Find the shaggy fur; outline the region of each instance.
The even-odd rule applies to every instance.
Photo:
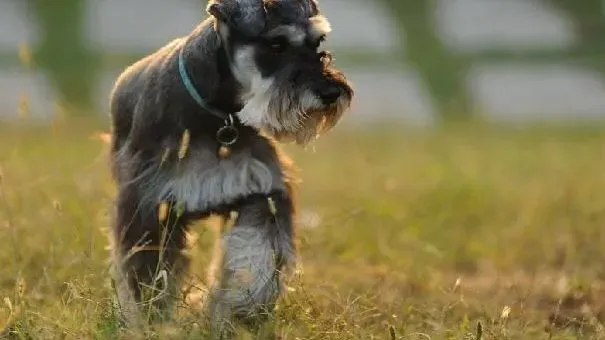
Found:
[[[190,260],[184,255],[187,233],[191,223],[214,214],[226,217],[233,211],[238,212],[233,227],[222,236],[217,279],[209,288],[204,307],[210,320],[215,338],[231,338],[234,334],[232,323],[236,322],[254,329],[265,322],[281,292],[279,272],[294,266],[296,254],[294,220],[295,212],[294,185],[296,180],[292,163],[278,148],[274,140],[291,140],[304,144],[333,127],[349,106],[353,96],[353,90],[342,73],[332,67],[330,55],[317,49],[330,28],[314,0],[211,0],[207,7],[210,16],[185,37],[178,38],[130,66],[118,77],[110,98],[112,172],[118,191],[115,203],[112,238],[113,270],[119,307],[129,325],[143,325],[147,316],[159,321],[169,318]],[[226,114],[232,114],[239,135],[226,158],[220,156],[216,132],[225,125]],[[197,104],[184,87],[177,68],[180,53],[193,84],[211,110]],[[212,111],[224,112],[225,117],[220,117]]]

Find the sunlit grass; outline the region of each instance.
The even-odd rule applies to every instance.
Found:
[[[540,128],[520,130],[497,129],[479,125],[459,126],[431,132],[414,132],[387,125],[362,131],[341,127],[307,150],[287,146],[301,171],[301,248],[304,271],[300,282],[294,282],[279,307],[277,321],[287,339],[474,339],[480,332],[483,339],[597,339],[604,336],[601,323],[605,320],[605,228],[605,129],[598,127],[570,129]],[[47,339],[115,339],[120,329],[109,307],[112,293],[107,274],[107,215],[115,190],[110,180],[103,133],[107,126],[85,121],[71,124],[66,118],[50,126],[5,125],[0,130],[0,296],[0,326],[10,318],[18,338]],[[154,338],[195,339],[204,338],[194,316],[184,315],[178,325],[169,325]],[[192,273],[204,276],[211,251],[210,233],[201,223],[196,230],[200,237],[192,252],[199,256]]]

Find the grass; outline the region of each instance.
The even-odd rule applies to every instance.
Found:
[[[414,132],[387,125],[363,130],[343,126],[317,142],[315,151],[286,147],[302,170],[300,237],[304,274],[291,288],[280,304],[277,321],[286,339],[604,339],[605,301],[605,127],[501,129],[482,125],[454,126],[431,132]],[[4,124],[0,129],[0,300],[0,327],[10,319],[17,339],[119,339],[119,326],[109,309],[112,292],[107,275],[107,212],[115,191],[108,173],[104,144],[90,136],[107,128],[104,122],[59,122],[52,127]],[[170,325],[147,338],[170,339],[203,339],[195,318],[185,316],[175,325]],[[206,226],[202,223],[195,229],[201,238],[192,251],[200,257],[191,270],[201,275],[211,250]]]

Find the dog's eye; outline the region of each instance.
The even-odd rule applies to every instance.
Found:
[[[326,39],[326,35],[323,35],[319,37],[316,43],[316,46],[319,47],[323,41],[324,42]]]
[[[286,45],[285,43],[281,42],[275,42],[270,45],[271,49],[275,50],[276,51],[281,51],[285,49]]]
[[[268,47],[274,52],[283,52],[288,46],[288,42],[285,38],[281,37],[273,39],[272,39],[268,41]]]

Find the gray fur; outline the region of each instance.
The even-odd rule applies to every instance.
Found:
[[[142,191],[148,204],[158,204],[163,201],[172,200],[177,202],[187,211],[204,211],[216,206],[230,203],[253,194],[268,194],[274,191],[284,191],[285,189],[279,165],[274,163],[265,163],[254,158],[249,153],[244,151],[233,155],[225,160],[217,160],[215,154],[210,150],[197,148],[191,150],[189,155],[175,164],[165,164],[153,175],[148,176],[148,180],[142,184]]]
[[[221,268],[221,276],[220,285],[212,287],[207,306],[207,311],[215,331],[218,334],[229,330],[229,325],[237,321],[243,321],[243,323],[252,323],[266,319],[275,304],[280,293],[280,287],[277,269],[275,265],[274,252],[271,239],[267,229],[261,229],[257,226],[238,225],[224,236],[222,241],[224,249],[223,262]]]
[[[281,268],[280,261],[275,261],[279,257],[287,257],[290,262],[294,256],[294,248],[279,249],[283,246],[291,243],[279,235],[275,235],[276,231],[281,229],[279,225],[288,223],[281,214],[271,218],[271,209],[267,209],[266,201],[259,199],[242,206],[237,219],[233,227],[222,239],[223,253],[221,263],[219,267],[221,278],[211,288],[206,306],[207,312],[211,319],[215,334],[225,337],[231,336],[232,324],[239,322],[253,329],[260,327],[270,318],[271,312],[282,290],[279,272]]]

